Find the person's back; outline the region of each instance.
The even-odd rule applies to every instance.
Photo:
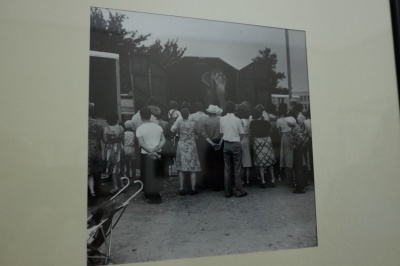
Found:
[[[124,134],[124,148],[125,154],[130,153],[131,153],[135,146],[135,135],[133,131],[127,129]]]
[[[155,148],[160,142],[161,136],[163,132],[161,127],[155,123],[153,122],[149,122],[151,123],[144,123],[138,127],[136,131],[136,135],[138,138],[141,137],[143,138],[144,144],[151,148]],[[146,154],[149,152],[145,151],[142,147],[142,154]]]
[[[138,139],[139,144],[141,148],[141,161],[140,159],[142,177],[144,184],[144,190],[145,196],[149,201],[149,203],[161,203],[161,197],[160,193],[161,185],[162,166],[159,159],[162,157],[159,154],[165,143],[165,140],[162,128],[157,124],[149,120],[151,117],[151,112],[149,108],[145,107],[140,110],[142,120],[143,124],[138,127],[136,131],[136,136]]]
[[[232,197],[232,188],[231,173],[234,172],[236,191],[235,197],[243,197],[247,195],[247,192],[244,191],[242,187],[241,172],[242,166],[241,157],[242,159],[241,142],[241,137],[244,133],[241,121],[239,118],[234,115],[235,107],[235,103],[230,101],[225,104],[226,115],[220,119],[220,132],[224,141],[224,146],[223,150],[224,156],[224,179],[225,197]]]
[[[181,120],[183,121],[179,121],[177,125],[178,132],[181,140],[192,139],[194,140],[195,136],[195,123],[194,121],[186,120]]]
[[[209,116],[204,122],[203,127],[203,134],[204,138],[209,138],[212,140],[221,138],[220,137],[220,120],[221,118],[215,115],[211,115],[213,116]]]
[[[181,113],[177,110],[178,106],[178,103],[175,101],[170,101],[169,105],[170,107],[170,109],[167,114],[168,118],[169,128],[171,128],[175,123],[178,118],[181,117]]]
[[[269,137],[271,132],[271,125],[268,121],[262,120],[253,120],[252,122],[251,120],[250,127],[251,137],[254,138],[262,138]]]
[[[159,126],[163,129],[164,135],[168,135],[167,134],[169,135],[170,131],[169,133],[169,123],[165,121],[161,118],[157,118],[160,120],[158,120],[159,122]]]
[[[291,129],[288,125],[286,120],[285,117],[282,117],[278,119],[276,123],[277,128],[278,128],[280,133],[290,132],[291,130]]]
[[[174,119],[176,120],[180,115],[181,117],[181,113],[176,109],[170,109],[168,112],[168,119]]]
[[[235,142],[240,142],[240,135],[244,133],[243,130],[242,124],[240,119],[236,117],[233,113],[227,113],[225,116],[221,117],[220,122],[220,132],[221,134],[222,132],[224,141]]]
[[[131,120],[127,120],[124,124],[125,128],[124,139],[124,164],[123,162],[124,168],[124,172],[126,176],[131,177],[135,175],[136,165],[135,161],[136,157],[135,142],[135,135],[133,131],[133,124]]]
[[[241,119],[242,125],[244,131],[244,135],[245,133],[246,135],[249,134],[250,121],[251,120],[247,118],[245,119]]]

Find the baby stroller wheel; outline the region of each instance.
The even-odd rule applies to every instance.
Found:
[[[89,262],[92,263],[97,263],[99,262],[101,258],[100,257],[96,257],[100,255],[100,253],[92,250],[88,252],[88,256],[87,257]]]

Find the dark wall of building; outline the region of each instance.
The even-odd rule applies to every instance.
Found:
[[[226,77],[225,101],[231,100],[237,103],[248,101],[253,107],[257,104],[263,104],[265,107],[271,103],[271,91],[267,89],[269,82],[269,71],[268,67],[261,63],[251,63],[239,71],[234,68],[219,58],[211,58],[185,57],[165,69],[152,61],[147,56],[141,55],[129,55],[130,62],[128,74],[132,76],[133,84],[133,93],[126,94],[124,97],[132,97],[132,101],[146,101],[151,96],[157,97],[160,102],[160,106],[164,111],[168,110],[168,104],[170,100],[176,100],[180,105],[184,100],[192,103],[200,101],[206,105],[205,95],[206,93],[205,85],[202,81],[203,74],[217,69],[224,73]],[[104,116],[108,111],[117,111],[117,105],[116,68],[114,59],[91,57],[90,62],[90,68],[89,101],[94,102],[100,116]],[[212,104],[220,105],[218,100]]]
[[[238,97],[239,101],[247,101],[253,106],[260,104],[265,106],[271,103],[271,93],[272,92],[268,91],[270,73],[270,69],[266,64],[253,62],[245,67],[239,71],[238,76]]]
[[[218,58],[184,57],[179,61],[166,68],[168,77],[169,91],[169,99],[178,101],[179,104],[185,101],[192,103],[199,101],[205,103],[205,86],[201,79],[204,73],[217,69],[223,72],[227,79],[226,88],[225,99],[236,101],[237,70],[225,62]],[[218,104],[216,101],[214,104]]]

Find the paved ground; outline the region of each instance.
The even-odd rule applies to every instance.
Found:
[[[275,188],[261,189],[255,179],[253,184],[246,188],[249,195],[243,198],[225,198],[223,192],[217,192],[205,190],[194,196],[178,196],[178,177],[165,178],[162,203],[158,205],[148,204],[141,193],[132,200],[115,229],[112,242],[112,259],[114,263],[123,263],[151,261],[242,253],[310,247],[317,246],[314,191],[313,186],[308,186],[306,194],[293,194],[291,186],[281,183]],[[133,188],[124,196],[127,197],[134,192]]]

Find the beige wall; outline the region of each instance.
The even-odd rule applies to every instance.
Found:
[[[399,110],[395,74],[389,7],[389,1],[371,0],[366,1],[272,0],[240,1],[236,0],[202,1],[173,0],[63,1],[38,0],[34,1],[17,1],[3,0],[0,5],[0,115],[1,119],[0,180],[0,265],[85,265],[86,179],[89,30],[89,5],[155,13],[305,30],[307,39],[309,85],[312,102],[318,236],[319,246],[315,248],[153,263],[149,265],[399,265],[400,257],[400,207],[400,182],[398,166],[400,157]]]

